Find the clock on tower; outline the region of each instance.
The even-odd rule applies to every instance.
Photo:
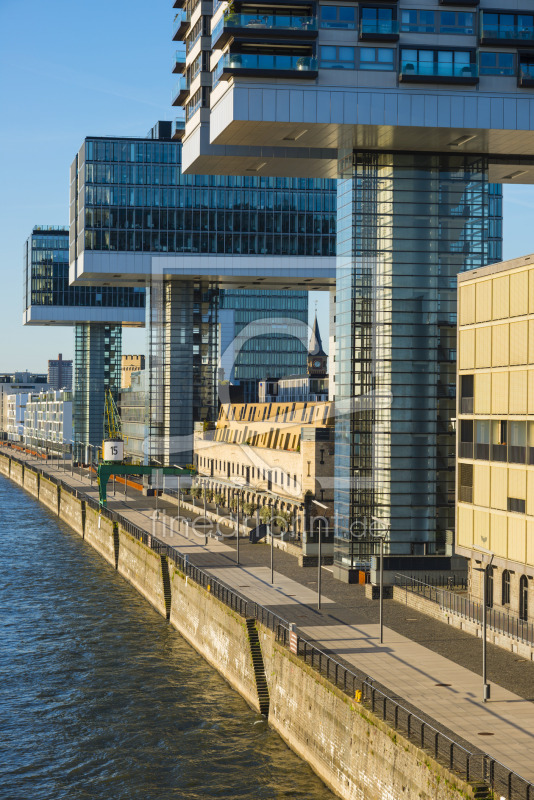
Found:
[[[308,375],[316,377],[326,377],[327,373],[327,362],[328,358],[322,347],[321,338],[317,320],[317,315],[315,315],[309,346],[307,359],[308,371]]]

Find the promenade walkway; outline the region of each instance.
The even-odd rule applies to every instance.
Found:
[[[122,486],[115,497],[110,496],[108,505],[136,525],[147,530],[188,556],[192,563],[206,570],[246,597],[269,608],[289,622],[295,622],[302,633],[322,648],[367,674],[390,692],[476,747],[480,748],[529,781],[534,781],[534,664],[505,651],[488,645],[489,677],[492,682],[492,697],[488,703],[481,702],[482,683],[479,671],[481,652],[481,641],[392,601],[386,601],[384,645],[380,646],[377,619],[377,603],[364,599],[361,587],[345,585],[333,580],[327,567],[323,567],[324,595],[320,613],[316,608],[316,569],[295,567],[297,560],[280,551],[275,552],[275,569],[273,586],[269,566],[270,548],[263,545],[250,545],[244,538],[240,547],[240,566],[236,565],[235,543],[191,536],[171,530],[167,520],[153,521],[155,501],[129,489],[125,500]],[[60,472],[59,477],[76,487],[90,492],[87,476]],[[159,509],[176,515],[176,506],[160,502]],[[92,490],[96,499],[97,493],[94,484]]]

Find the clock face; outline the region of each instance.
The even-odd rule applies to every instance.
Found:
[[[317,368],[321,367],[321,361],[317,360],[316,359],[313,363],[313,365],[316,369]]]

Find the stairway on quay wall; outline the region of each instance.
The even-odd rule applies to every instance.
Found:
[[[151,603],[175,628],[241,695],[255,711],[268,715],[269,723],[298,755],[303,758],[337,795],[348,800],[396,800],[400,798],[427,800],[452,800],[489,797],[488,788],[468,782],[436,761],[429,752],[416,746],[354,698],[349,696],[277,641],[273,631],[253,619],[243,617],[214,596],[209,585],[203,587],[182,573],[174,562],[128,532],[121,524],[108,518],[65,487],[56,485],[53,475],[43,475],[0,454],[0,472],[27,490],[63,520]]]

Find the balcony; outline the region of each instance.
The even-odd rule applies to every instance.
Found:
[[[189,83],[186,77],[182,75],[175,86],[172,91],[171,98],[171,105],[176,106],[183,106],[185,101],[189,94]]]
[[[501,462],[507,462],[507,444],[492,444],[491,451],[491,460]]]
[[[173,8],[178,9],[176,8],[181,8],[184,6],[185,2],[185,0],[174,0],[173,4]]]
[[[460,403],[460,413],[465,414],[474,414],[474,397],[462,397]]]
[[[447,5],[456,6],[471,7],[478,6],[480,1],[481,0],[439,0],[439,5]]]
[[[184,39],[184,36],[190,25],[190,13],[182,9],[179,10],[174,19],[173,26],[173,35],[172,37],[173,41],[180,41]]]
[[[366,20],[362,19],[360,22],[359,37],[361,41],[381,41],[394,42],[399,40],[399,22],[396,20]]]
[[[528,63],[524,63],[519,65],[517,84],[519,88],[534,88],[534,61],[532,64]]]
[[[522,26],[506,25],[492,25],[485,23],[482,18],[480,29],[480,44],[485,45],[520,46],[524,45],[529,46],[534,46],[534,26],[526,25]]]
[[[219,50],[233,38],[277,41],[281,39],[301,39],[308,40],[316,38],[318,31],[317,18],[314,16],[258,14],[247,13],[239,14],[233,13],[225,16],[217,25],[212,34],[212,47]]]
[[[458,498],[460,502],[473,503],[473,487],[460,485],[459,487]]]
[[[461,458],[473,459],[473,442],[459,442],[459,451],[458,456]]]
[[[175,74],[179,74],[185,72],[186,62],[186,57],[185,52],[181,51],[176,51],[175,55],[172,62],[172,72]]]
[[[490,456],[490,445],[483,443],[475,443],[475,459],[484,460],[489,460]]]
[[[231,53],[224,56],[221,76],[221,80],[226,80],[230,77],[235,75],[255,77],[268,77],[314,79],[318,76],[317,58],[310,55],[303,56],[279,54],[237,53]]]
[[[427,61],[421,61],[411,62],[403,59],[399,76],[399,81],[403,83],[422,83],[427,84],[434,83],[443,84],[476,85],[479,81],[477,64],[465,64],[443,63]]]
[[[172,126],[172,140],[181,140],[185,132],[185,119],[178,118],[173,121]]]

